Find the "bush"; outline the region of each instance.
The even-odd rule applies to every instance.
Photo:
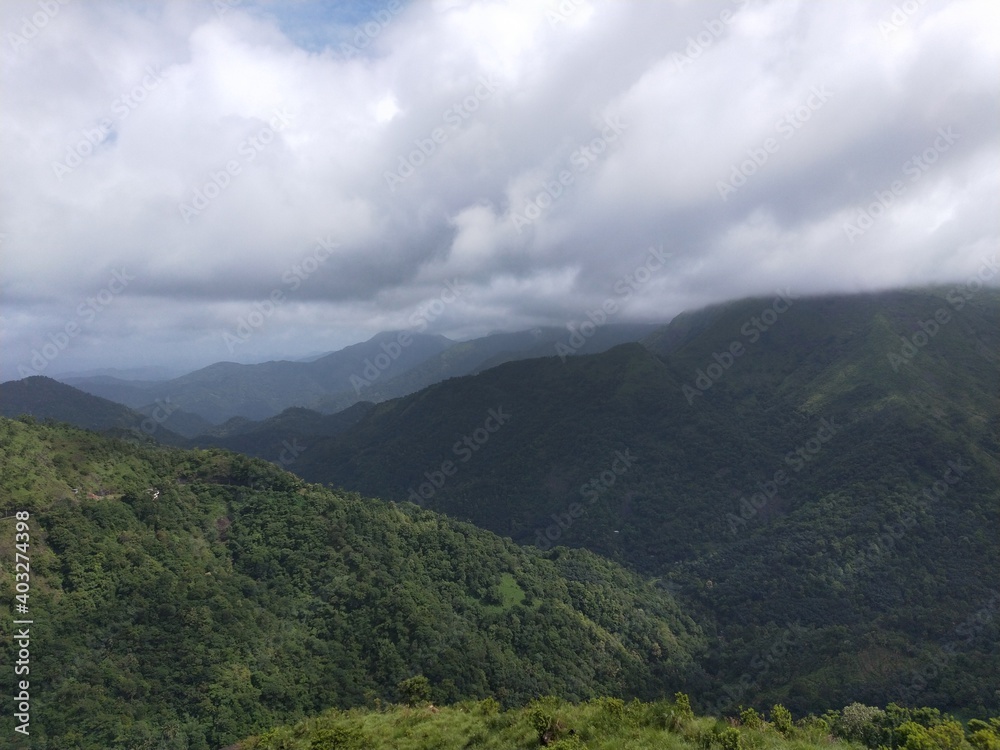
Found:
[[[357,728],[333,727],[318,730],[313,736],[310,746],[310,750],[361,750],[368,746],[363,735]]]
[[[741,708],[740,713],[740,720],[743,725],[750,729],[756,730],[760,730],[765,727],[765,723],[762,717],[752,707],[748,708]]]
[[[841,738],[861,743],[871,748],[875,748],[882,744],[882,727],[886,714],[883,710],[856,702],[844,707],[833,727],[834,733]]]
[[[721,750],[742,750],[743,745],[741,735],[738,729],[734,727],[727,727],[717,734],[716,742]]]
[[[793,727],[793,720],[790,711],[781,704],[775,704],[772,708],[770,714],[771,722],[776,729],[783,735],[788,735],[791,731]]]

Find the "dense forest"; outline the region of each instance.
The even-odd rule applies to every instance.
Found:
[[[919,700],[946,710],[1000,711],[1000,619],[996,618],[1000,555],[1000,293],[986,290],[968,298],[945,289],[797,299],[778,315],[772,299],[750,299],[680,316],[647,340],[594,356],[538,359],[509,363],[469,377],[444,381],[411,396],[376,405],[354,425],[331,436],[295,431],[295,422],[246,437],[245,451],[256,438],[261,455],[278,457],[282,439],[307,446],[288,468],[302,477],[401,502],[408,500],[548,551],[561,545],[592,550],[669,586],[704,628],[713,647],[703,664],[710,680],[692,689],[692,698],[725,708],[755,695],[802,713],[859,700],[878,705]],[[499,408],[510,417],[494,432],[488,415]],[[740,357],[724,358],[734,340],[746,349]],[[717,684],[738,686],[716,696]],[[753,686],[739,687],[749,672]]]
[[[69,427],[3,419],[0,424],[2,514],[0,544],[3,602],[14,604],[15,512],[29,513],[32,639],[33,748],[216,748],[254,732],[334,706],[349,707],[403,699],[407,680],[425,679],[434,702],[492,698],[512,706],[549,693],[579,701],[603,695],[655,697],[665,685],[682,686],[706,644],[699,627],[681,611],[668,592],[589,552],[567,550],[545,556],[484,531],[411,506],[402,506],[313,486],[265,462],[222,451],[184,451],[104,437]],[[5,663],[12,664],[16,646],[5,638]],[[4,715],[0,732],[12,737],[11,715]]]

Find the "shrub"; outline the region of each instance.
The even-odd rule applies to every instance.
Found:
[[[882,729],[881,725],[886,715],[883,710],[856,702],[845,707],[840,714],[833,727],[835,734],[845,739],[861,743],[869,747],[874,748],[881,744]]]
[[[717,742],[720,750],[742,750],[743,745],[741,735],[738,729],[734,727],[727,727],[717,734]]]
[[[765,723],[763,719],[754,708],[741,708],[740,713],[740,720],[743,725],[750,729],[757,730],[764,729]]]
[[[792,716],[789,710],[780,704],[775,704],[772,708],[770,714],[771,722],[778,731],[784,735],[787,735],[792,730],[793,726]]]

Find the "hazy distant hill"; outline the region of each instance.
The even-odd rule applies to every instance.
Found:
[[[146,415],[117,403],[89,394],[45,376],[35,376],[0,384],[0,415],[7,417],[28,415],[41,419],[50,419],[71,424],[96,431],[123,430],[150,437],[164,443],[177,445],[186,441],[166,428],[164,419],[157,419],[166,413],[161,411],[153,415]]]
[[[235,418],[191,440],[191,444],[205,447],[216,446],[275,462],[292,471],[299,456],[306,451],[315,439],[341,434],[361,420],[375,405],[369,402],[359,402],[342,411],[328,415],[297,407],[290,408],[271,418],[259,422]]]
[[[176,410],[167,426],[189,438],[213,432],[211,428],[235,416],[259,421],[274,416],[291,407],[305,407],[331,414],[363,401],[377,402],[412,393],[447,378],[469,374],[510,360],[555,355],[557,343],[572,355],[604,351],[623,342],[637,341],[657,329],[654,324],[606,324],[576,341],[566,328],[543,328],[513,333],[497,333],[457,344],[441,336],[403,332],[383,332],[365,342],[323,356],[296,361],[274,361],[248,366],[224,361],[168,381],[144,382],[111,377],[63,378],[64,382],[82,390],[145,411],[157,401],[168,401]]]
[[[720,679],[738,680],[746,666],[799,623],[798,647],[754,683],[801,710],[858,699],[878,703],[904,699],[917,671],[989,600],[1000,562],[1000,332],[1000,292],[943,289],[801,299],[750,299],[680,316],[639,345],[625,345],[597,356],[524,360],[437,384],[413,395],[380,404],[342,435],[312,440],[293,467],[303,477],[401,501],[407,498],[529,544],[585,546],[648,573],[665,576],[718,624],[720,649],[715,668]],[[921,692],[921,702],[951,707],[1000,705],[1000,655],[996,651],[999,617],[978,628]]]
[[[656,330],[660,324],[606,324],[575,340],[567,328],[546,327],[512,333],[502,332],[454,344],[404,373],[388,379],[381,378],[361,387],[360,391],[353,391],[326,397],[315,404],[314,408],[327,412],[340,410],[362,399],[374,402],[379,402],[413,393],[443,380],[478,372],[508,361],[553,356],[560,352],[570,355],[599,353],[623,343],[639,341]]]
[[[388,378],[412,368],[453,343],[442,336],[413,333],[388,332],[379,334],[366,342],[351,346],[308,362],[273,361],[254,365],[220,362],[186,375],[162,382],[125,381],[112,378],[66,379],[68,383],[82,390],[138,409],[146,407],[158,400],[165,401],[212,424],[219,424],[234,416],[260,420],[273,416],[290,407],[314,404],[325,395],[353,389],[352,378],[363,378],[366,371]],[[175,427],[189,437],[204,431],[204,425],[178,423]]]

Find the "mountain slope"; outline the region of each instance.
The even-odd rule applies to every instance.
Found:
[[[259,420],[273,416],[290,407],[311,405],[326,395],[354,389],[352,378],[362,378],[367,370],[387,378],[402,373],[454,343],[442,336],[414,333],[384,332],[369,340],[307,362],[274,361],[254,365],[220,362],[171,380],[151,382],[117,380],[113,378],[76,378],[65,381],[84,391],[140,409],[158,400],[166,401],[213,424],[219,424],[234,416]]]
[[[435,702],[492,696],[518,704],[547,692],[578,700],[602,694],[652,696],[678,689],[696,670],[693,659],[705,643],[696,624],[680,612],[668,593],[583,550],[545,556],[519,547],[488,532],[425,511],[313,487],[264,462],[220,451],[180,451],[111,440],[64,426],[45,426],[0,418],[0,526],[0,592],[8,603],[14,598],[14,525],[26,523],[32,572],[26,617],[33,619],[31,674],[31,745],[125,750],[159,746],[168,737],[175,747],[218,748],[246,735],[332,706],[347,707],[402,698],[400,682],[423,674]],[[12,738],[12,715],[4,712],[0,731]],[[15,644],[8,638],[0,648],[13,664]]]
[[[745,666],[793,636],[799,648],[753,678],[753,694],[778,697],[802,712],[857,699],[881,704],[904,698],[916,671],[931,663],[992,597],[989,581],[976,571],[1000,571],[1000,511],[1000,292],[945,289],[834,297],[747,300],[680,317],[646,341],[590,357],[520,361],[433,386],[414,395],[378,405],[356,425],[338,436],[314,441],[294,466],[301,476],[401,501],[408,499],[527,543],[586,547],[647,573],[666,577],[718,630],[719,646],[706,668],[720,684],[738,681]],[[1000,698],[997,623],[991,619],[920,689],[926,700],[942,707],[983,706],[995,711]]]
[[[153,437],[166,444],[178,445],[184,442],[180,436],[173,433],[164,426],[166,411],[150,410],[150,414],[146,415],[117,403],[84,392],[44,376],[33,376],[22,380],[0,383],[0,415],[7,417],[29,415],[38,418],[68,422],[80,427],[97,431],[122,430]]]
[[[558,343],[574,354],[598,353],[623,342],[637,341],[656,329],[653,324],[605,324],[574,346],[569,346],[570,332],[560,328],[543,328],[512,333],[497,333],[457,344],[441,336],[401,332],[382,332],[368,341],[322,356],[293,362],[277,361],[251,365],[221,362],[172,380],[149,382],[120,380],[112,377],[66,378],[64,382],[87,392],[148,412],[155,400],[169,402],[174,408],[167,426],[188,438],[215,432],[211,427],[234,417],[264,421],[290,407],[306,407],[326,413],[336,413],[362,401],[377,402],[409,394],[446,379],[468,374],[508,361],[553,355]]]
[[[599,327],[574,348],[568,345],[572,334],[565,328],[546,327],[511,333],[496,333],[452,345],[404,373],[388,379],[373,380],[356,391],[337,394],[321,400],[313,407],[323,411],[335,411],[343,409],[361,399],[378,402],[411,394],[441,381],[481,371],[509,361],[551,356],[563,350],[557,348],[558,343],[574,354],[600,353],[622,343],[638,341],[656,330],[658,326],[653,324],[606,324]]]

